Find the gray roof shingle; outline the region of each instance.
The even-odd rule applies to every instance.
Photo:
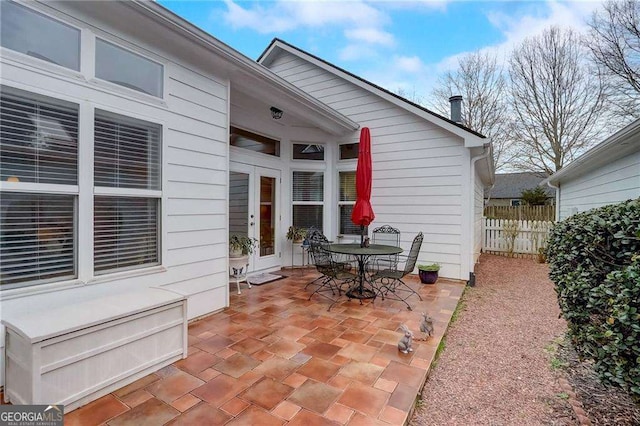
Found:
[[[547,176],[541,173],[525,172],[519,173],[507,173],[495,175],[495,184],[491,190],[485,190],[485,198],[503,198],[516,199],[520,198],[523,191],[533,189],[539,185]],[[555,197],[555,189],[545,186],[544,188],[548,197]]]

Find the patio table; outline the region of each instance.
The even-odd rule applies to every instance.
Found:
[[[373,244],[367,247],[361,247],[360,244],[327,244],[325,247],[327,251],[334,253],[350,255],[355,257],[358,262],[358,276],[356,285],[349,289],[346,293],[349,298],[361,299],[375,299],[376,295],[375,290],[371,283],[366,279],[366,270],[365,266],[370,257],[375,256],[392,255],[401,253],[404,250],[400,247],[387,245]]]

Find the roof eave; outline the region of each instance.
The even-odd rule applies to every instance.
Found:
[[[550,184],[554,186],[563,179],[579,176],[600,166],[626,156],[634,152],[640,151],[640,120],[639,118],[627,126],[610,136],[590,150],[540,183],[540,185],[545,185]],[[635,142],[630,139],[635,137],[639,139]]]
[[[262,65],[252,60],[176,14],[154,1],[135,0],[123,3],[151,17],[157,22],[170,28],[188,38],[204,46],[213,53],[221,57],[233,67],[256,76],[273,90],[293,101],[305,104],[317,115],[316,122],[325,121],[318,126],[334,134],[341,134],[359,129],[359,124],[318,100],[274,73]],[[233,82],[233,73],[231,77]]]
[[[318,57],[302,50],[280,39],[275,38],[260,56],[257,61],[261,64],[268,66],[275,55],[277,55],[279,49],[297,56],[303,56],[306,60],[327,71],[339,75],[349,81],[365,89],[373,92],[390,102],[415,114],[435,123],[441,127],[462,138],[466,148],[481,147],[488,142],[485,136],[419,105],[345,70]]]

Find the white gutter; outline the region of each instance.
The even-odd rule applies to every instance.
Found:
[[[471,220],[468,221],[469,231],[468,233],[471,237],[469,264],[470,281],[475,279],[472,276],[474,269],[475,262],[474,258],[475,252],[475,234],[473,228],[475,217],[475,176],[476,164],[479,160],[486,159],[491,153],[491,143],[487,143],[483,145],[483,152],[475,157],[471,157],[470,178],[470,192]]]
[[[560,187],[559,182],[557,186],[551,183],[551,182],[548,178],[545,183],[551,188],[555,189],[556,204],[555,213],[555,217],[556,221],[560,221]]]

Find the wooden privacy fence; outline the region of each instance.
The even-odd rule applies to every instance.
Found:
[[[483,218],[483,251],[488,253],[512,255],[537,255],[539,248],[546,247],[546,242],[550,231],[555,222],[550,221],[516,220]]]
[[[522,205],[520,206],[486,206],[484,209],[484,216],[488,218],[497,219],[527,220],[546,221],[555,221],[555,205],[549,205],[534,206],[530,205]]]

